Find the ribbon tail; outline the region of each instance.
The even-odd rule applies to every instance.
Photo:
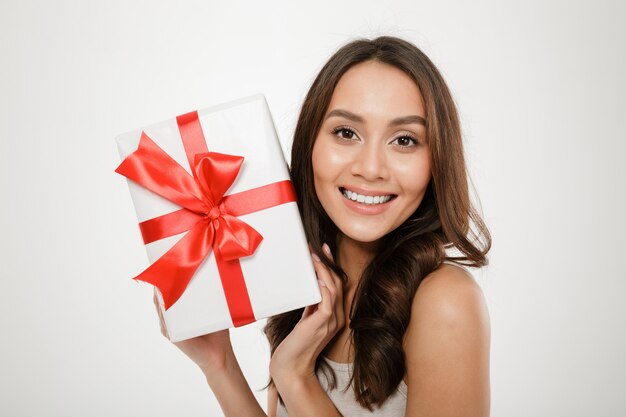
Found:
[[[133,279],[149,283],[157,287],[162,294],[166,310],[170,308],[182,295],[194,274],[211,250],[214,236],[213,228],[207,225],[205,221],[199,221],[192,229],[161,257],[140,274]]]

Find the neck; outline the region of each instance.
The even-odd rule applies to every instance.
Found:
[[[347,287],[343,289],[345,293],[352,293],[355,289],[367,264],[372,260],[376,252],[377,247],[376,242],[359,242],[339,233],[337,238],[338,256],[337,263],[344,271],[348,278]]]

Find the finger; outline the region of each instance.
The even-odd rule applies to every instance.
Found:
[[[317,255],[313,254],[312,256],[314,260],[314,266],[318,279],[322,281],[328,288],[331,294],[334,303],[338,290],[334,280],[329,269],[323,263]]]
[[[301,317],[301,320],[303,320],[310,316],[314,311],[316,307],[316,305],[308,305],[310,306],[306,306]]]
[[[336,333],[338,329],[344,326],[345,321],[343,318],[343,309],[338,309],[337,304],[333,302],[333,297],[328,288],[324,283],[324,281],[318,279],[318,282],[322,298],[321,300],[310,313],[311,319],[317,322],[316,326],[321,326],[321,328],[325,329],[332,334]]]
[[[162,316],[161,311],[159,304],[157,295],[155,290],[153,297],[153,300],[158,316],[161,323],[161,325],[163,320]]]
[[[336,286],[341,291],[343,284],[342,280],[339,277],[332,269],[330,271]],[[323,251],[330,260],[334,263],[334,258],[330,249],[329,245],[325,242],[322,246]]]
[[[156,288],[154,294],[153,298],[159,319],[160,324],[160,328],[162,335],[169,339],[169,336],[163,315],[158,300],[156,292]]]
[[[335,272],[330,268],[326,268],[334,284],[335,288],[334,298],[335,314],[339,322],[342,323],[344,322],[343,293],[343,282]],[[329,259],[334,262],[334,259],[332,253],[328,244],[324,243],[322,246],[322,250]]]
[[[319,259],[319,257],[313,256],[314,264],[320,285],[320,291],[322,295],[322,300],[319,305],[318,310],[323,312],[326,318],[331,317],[336,320],[337,328],[342,327],[345,323],[343,303],[343,294],[341,288],[341,282],[333,270],[327,267]],[[328,296],[324,295],[328,292]]]
[[[332,312],[332,306],[331,297],[330,293],[328,289],[322,281],[318,279],[318,283],[320,291],[321,297],[321,301],[316,304],[310,305],[305,307],[300,322],[301,322],[310,317],[317,318],[321,312],[325,315],[330,315]],[[328,319],[324,318],[323,320],[325,321]]]
[[[327,274],[330,280],[333,284],[331,290],[333,294],[336,313],[339,315],[343,314],[344,295],[343,292],[343,282],[335,272],[331,268],[326,267]]]
[[[302,321],[318,312],[322,305],[323,301],[326,305],[331,297],[327,287],[326,289],[326,284],[322,281],[318,279],[317,282],[319,286],[322,299],[316,304],[312,304],[305,307],[302,313],[302,317],[300,317],[300,321]]]
[[[315,252],[311,244],[309,242],[309,247],[310,253],[312,257],[315,261],[319,261],[320,259],[319,255]]]
[[[334,303],[332,294],[329,288],[325,285],[324,281],[317,279],[320,286],[320,292],[322,296],[322,299],[318,305],[317,311],[321,311],[323,313],[327,316],[333,315],[334,311]]]
[[[341,278],[331,269],[329,269],[329,273],[337,290],[337,292],[340,296],[343,292],[343,282]]]
[[[324,252],[328,257],[330,259],[334,262],[334,258],[331,252],[329,245],[326,243],[325,242],[322,246],[322,248]]]

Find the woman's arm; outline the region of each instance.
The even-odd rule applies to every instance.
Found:
[[[220,405],[225,417],[276,417],[277,398],[276,389],[271,388],[268,392],[268,415],[263,411],[255,397],[241,369],[232,349],[228,349],[222,359],[205,364],[201,368],[209,385]],[[315,376],[308,378],[300,378],[289,373],[274,375],[274,381],[284,401],[290,417],[312,416],[342,417],[337,410]],[[190,339],[176,344],[187,356],[193,357],[190,346],[199,344],[200,340]],[[184,342],[188,344],[180,346]]]
[[[274,379],[276,386],[282,397],[290,417],[311,416],[338,417],[342,416],[330,399],[326,391],[325,392],[315,375],[311,375],[310,377],[302,378],[287,374],[279,376],[275,376]]]
[[[311,416],[341,417],[328,395],[321,386],[314,372],[315,359],[323,348],[344,324],[341,280],[329,269],[325,267],[315,254],[314,259],[322,296],[320,303],[306,307],[300,322],[275,351],[270,366],[270,373],[284,401],[290,417]],[[230,340],[229,330],[225,329],[217,332],[173,343],[198,365],[204,374],[226,417],[266,417],[250,388],[234,354]],[[162,334],[169,338],[155,293],[154,301],[160,320]],[[273,409],[275,415],[275,406],[268,405],[268,412]],[[332,258],[329,248],[325,246],[325,251]]]
[[[313,416],[342,417],[320,384],[315,372],[316,359],[324,348],[346,324],[343,306],[343,285],[341,280],[330,268],[326,267],[317,254],[312,253],[322,299],[318,304],[306,307],[300,320],[291,332],[279,345],[273,353],[270,363],[270,373],[283,400],[290,417]],[[324,244],[322,248],[330,260],[334,261],[328,245]]]
[[[217,399],[226,417],[268,417],[263,411],[251,390],[243,374],[233,351],[228,328],[223,330],[174,343],[181,351],[197,364],[204,374],[209,385]],[[155,292],[154,302],[160,321],[161,333],[169,339],[168,334]]]
[[[207,382],[218,401],[225,417],[267,417],[267,416],[256,399],[244,375],[232,350],[226,354],[223,366],[215,367],[211,369],[203,369]]]
[[[488,417],[490,412],[489,354],[490,336],[489,316],[482,291],[471,275],[460,267],[444,265],[425,278],[418,288],[412,305],[411,316],[404,343],[407,371],[408,398],[405,416],[416,417],[421,416]]]

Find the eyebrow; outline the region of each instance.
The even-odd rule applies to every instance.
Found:
[[[393,119],[389,124],[390,127],[401,125],[414,123],[426,126],[426,120],[422,117],[418,115],[410,115]],[[334,109],[326,116],[325,121],[331,117],[343,117],[359,123],[364,123],[364,119],[360,116],[349,111],[341,109]]]

